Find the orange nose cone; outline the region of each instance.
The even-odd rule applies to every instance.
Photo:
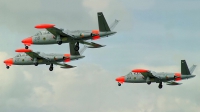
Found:
[[[11,66],[13,63],[13,59],[11,58],[6,60],[5,59],[4,63],[9,66]]]
[[[33,37],[29,37],[24,39],[23,38],[22,43],[27,44],[32,44],[33,43],[32,38]]]
[[[121,83],[125,82],[125,77],[123,76],[116,78],[116,81]]]

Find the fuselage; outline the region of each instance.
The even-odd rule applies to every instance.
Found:
[[[154,77],[150,77],[150,81],[153,82],[159,83],[160,81],[165,82],[172,81],[176,81],[192,78],[196,76],[194,75],[185,75],[178,73],[169,73],[159,72],[161,73],[156,73],[156,76],[159,78]],[[147,83],[147,79],[140,73],[138,73],[130,72],[130,73],[124,76],[119,77],[115,80],[119,82],[134,83]]]
[[[54,62],[69,62],[71,61],[80,59],[84,57],[85,56],[78,56],[78,55],[76,56],[68,54],[53,54],[55,53],[50,54],[40,53],[40,56],[41,54],[44,58],[45,57],[45,59],[43,58],[38,58],[37,60],[38,64],[46,64],[48,65]],[[28,54],[23,53],[19,53],[18,55],[12,58],[5,60],[4,62],[7,66],[16,65],[34,65],[34,59],[27,55]]]
[[[91,32],[90,31],[78,30],[74,31],[70,31],[66,30],[67,31],[63,31],[63,33],[69,34],[73,36],[73,38],[71,37],[61,36],[62,43],[68,43],[73,41],[74,42],[80,42],[84,40],[90,40],[90,39],[94,40],[98,39],[102,37],[105,37],[110,36],[116,33],[117,32],[108,31],[110,32],[100,32],[96,30]],[[38,32],[38,33],[31,37],[26,38],[21,42],[25,44],[25,45],[29,45],[33,44],[38,45],[57,44],[56,37],[54,35],[47,31],[42,31]]]

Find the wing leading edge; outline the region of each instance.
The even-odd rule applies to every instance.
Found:
[[[146,79],[147,77],[154,78],[159,78],[155,76],[151,71],[144,69],[135,69],[131,71],[135,73],[141,73]]]

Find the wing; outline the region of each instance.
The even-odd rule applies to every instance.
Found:
[[[159,78],[151,72],[151,71],[143,69],[135,69],[131,71],[135,73],[141,73],[146,79],[147,77],[154,78]]]
[[[43,59],[49,62],[53,62],[54,64],[54,60],[50,60],[48,57],[44,57],[46,56],[39,53],[41,52],[33,52],[32,50],[28,49],[18,49],[14,51],[19,52],[23,52],[27,54],[29,56],[34,59],[35,58],[39,59]]]
[[[32,58],[36,58],[45,59],[45,58],[41,56],[37,53],[32,51],[33,50],[27,49],[18,49],[14,51],[19,52],[24,52],[25,53]]]
[[[56,62],[53,64],[58,65],[62,66],[60,67],[64,69],[69,68],[73,68],[77,66],[75,66],[69,65],[65,63],[58,63]]]
[[[172,81],[168,82],[166,82],[168,86],[169,85],[181,85],[183,83],[179,83]]]
[[[55,25],[51,24],[38,24],[40,25],[36,25],[35,28],[42,29],[46,29],[56,37],[59,35],[62,37],[63,36],[64,37],[66,37],[71,38],[69,37],[73,38],[73,36],[69,34],[65,33],[63,33],[63,29],[56,28]]]
[[[114,29],[119,22],[119,20],[115,19],[114,23],[111,24],[110,27],[111,30],[115,30]]]
[[[88,48],[97,48],[104,47],[106,45],[101,45],[93,42],[81,41],[80,43],[84,44],[89,45]]]

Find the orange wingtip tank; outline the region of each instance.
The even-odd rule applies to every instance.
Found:
[[[32,52],[32,50],[28,49],[19,49],[15,50],[15,52]]]
[[[40,29],[51,28],[55,26],[56,25],[52,24],[39,24],[34,27]]]
[[[131,71],[133,72],[140,73],[147,72],[150,70],[142,69],[135,69]]]

